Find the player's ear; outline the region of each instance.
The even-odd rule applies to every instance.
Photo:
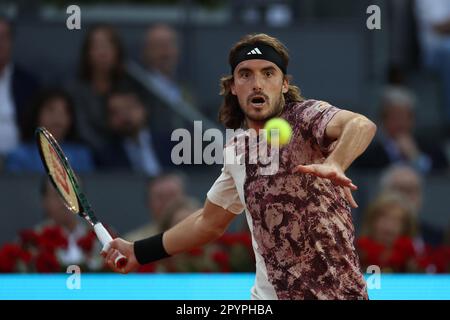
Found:
[[[232,94],[235,95],[236,95],[236,93],[234,81],[234,77],[230,79],[230,89]]]
[[[283,80],[282,91],[282,93],[287,93],[289,89],[289,79],[286,75]]]

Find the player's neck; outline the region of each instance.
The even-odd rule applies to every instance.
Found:
[[[252,129],[259,133],[260,129],[263,129],[266,121],[254,121],[247,118],[246,119],[245,123],[246,125],[246,129]]]

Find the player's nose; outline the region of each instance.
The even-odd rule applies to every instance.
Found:
[[[254,92],[258,92],[258,93],[262,91],[262,82],[260,77],[259,76],[255,76],[253,79],[253,90]]]

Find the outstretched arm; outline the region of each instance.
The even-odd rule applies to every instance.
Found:
[[[236,215],[214,204],[207,199],[203,208],[195,212],[173,227],[160,235],[141,240],[134,243],[118,238],[113,240],[110,244],[110,248],[107,253],[102,253],[109,267],[116,272],[127,273],[136,269],[142,264],[148,263],[169,256],[184,252],[203,245],[219,238],[225,231]],[[117,269],[114,263],[115,259],[119,252],[120,252],[128,258],[128,264],[122,269]]]
[[[350,190],[356,190],[357,188],[348,177],[344,173],[355,159],[363,153],[374,137],[376,130],[376,125],[363,115],[344,110],[336,114],[328,124],[325,133],[327,138],[333,140],[337,140],[336,146],[327,158],[323,164],[301,165],[297,166],[294,172],[298,172],[307,173],[332,180],[336,184],[345,187],[347,199],[353,207],[358,207],[352,196]]]

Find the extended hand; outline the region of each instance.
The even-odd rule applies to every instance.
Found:
[[[315,176],[331,180],[334,184],[338,185],[343,186],[346,198],[350,204],[353,208],[357,208],[358,206],[353,197],[351,191],[357,190],[357,186],[352,183],[352,180],[347,177],[339,166],[326,163],[321,164],[299,165],[292,171],[295,173],[300,172],[315,175]]]

